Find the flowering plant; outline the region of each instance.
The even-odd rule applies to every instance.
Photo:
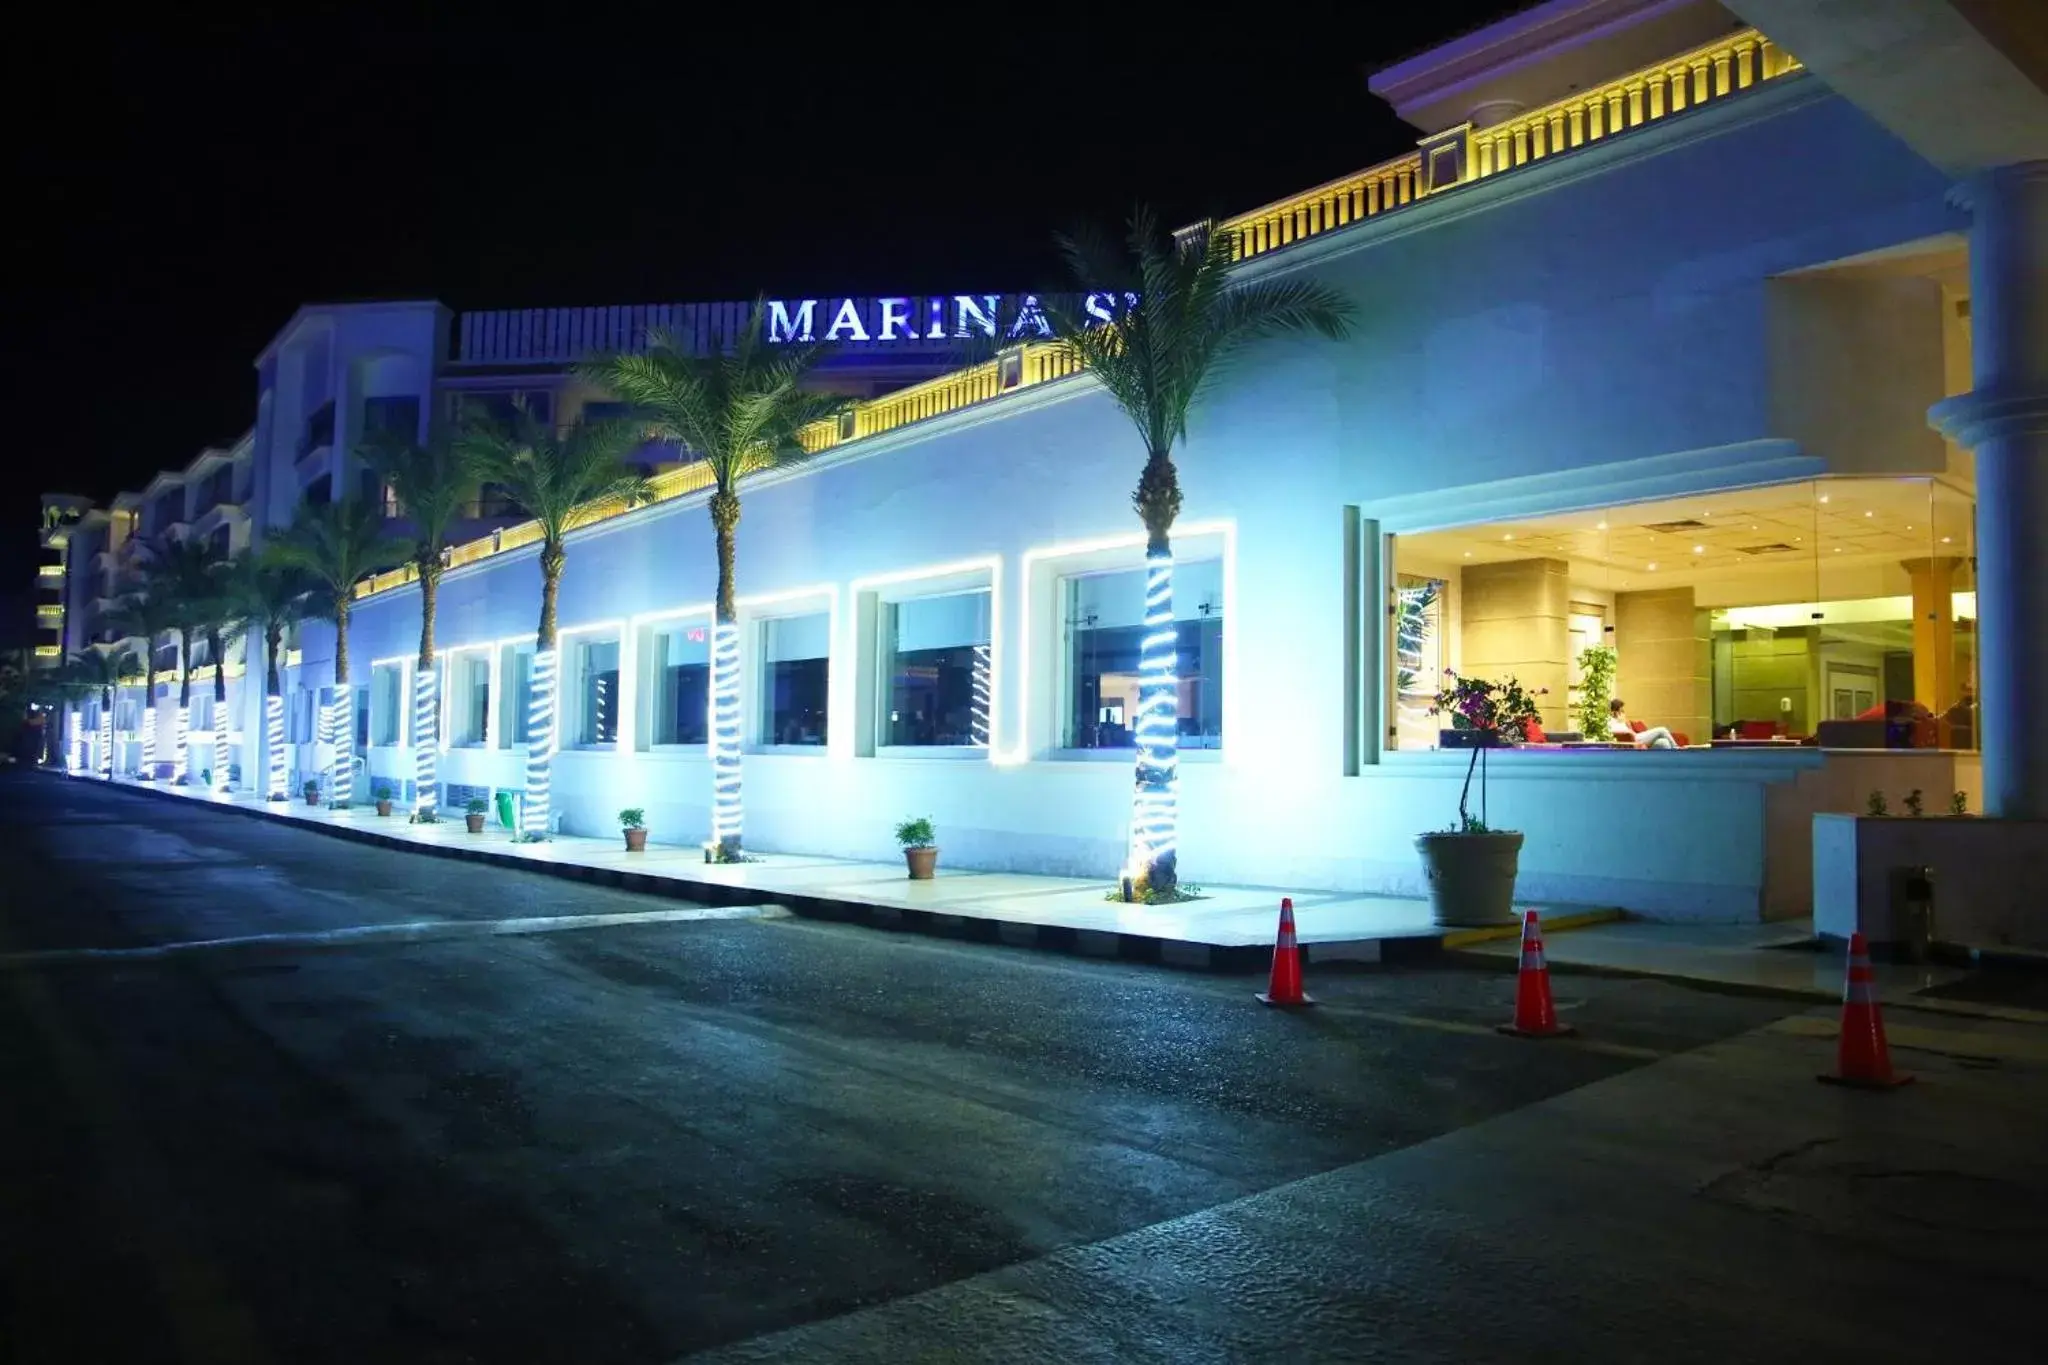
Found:
[[[1459,675],[1447,667],[1443,672],[1450,684],[1436,693],[1430,714],[1450,714],[1452,728],[1494,731],[1506,742],[1520,742],[1526,738],[1527,726],[1538,718],[1535,697],[1548,694],[1548,688],[1539,688],[1532,694],[1512,676],[1499,683]]]
[[[1450,684],[1436,693],[1430,714],[1449,714],[1452,728],[1494,732],[1503,742],[1514,743],[1526,740],[1528,725],[1538,719],[1535,697],[1548,694],[1547,687],[1528,692],[1513,676],[1500,683],[1460,676],[1448,667],[1442,671]],[[1474,748],[1460,795],[1458,823],[1452,826],[1452,832],[1479,834],[1490,833],[1483,814],[1485,807],[1484,748]],[[1469,810],[1469,793],[1475,769],[1480,772],[1482,815],[1474,816]]]

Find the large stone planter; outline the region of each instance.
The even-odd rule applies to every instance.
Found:
[[[1436,832],[1420,835],[1415,842],[1422,859],[1435,923],[1448,927],[1483,927],[1517,923],[1513,900],[1523,834],[1512,830],[1482,833]]]
[[[1931,937],[1937,943],[1983,949],[2018,948],[2034,952],[2048,951],[2048,923],[2040,913],[2040,887],[2048,881],[2048,821],[1932,815],[1913,817],[1819,813],[1812,817],[1813,925],[1817,936],[1832,943],[1863,931],[1876,951],[1899,942],[1900,874],[1929,870],[1932,883]]]

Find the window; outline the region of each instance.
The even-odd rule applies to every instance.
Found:
[[[1075,576],[1064,581],[1065,663],[1065,710],[1062,745],[1069,749],[1134,749],[1141,647],[1144,636],[1144,568]],[[1186,749],[1219,748],[1221,743],[1223,593],[1220,559],[1175,564],[1173,602],[1177,650],[1179,745]]]
[[[382,480],[374,470],[365,468],[358,472],[358,495],[361,501],[381,509],[386,501],[386,490]]]
[[[329,475],[323,474],[306,485],[302,491],[303,501],[310,506],[325,506],[331,501],[332,495],[331,479]]]
[[[1668,731],[1673,743],[1808,741],[1832,747],[1975,748],[1975,597],[1972,563],[1974,506],[1968,494],[1937,478],[1841,478],[1708,493],[1398,536],[1392,566],[1399,599],[1390,647],[1397,676],[1389,728],[1397,749],[1434,747],[1443,718],[1427,716],[1434,674],[1447,667],[1487,682],[1515,678],[1534,693],[1544,733],[1606,743],[1610,733],[1606,701],[1619,698],[1628,727]],[[1426,582],[1440,585],[1423,668],[1413,670],[1408,594]],[[1582,660],[1595,645],[1614,651],[1606,700],[1589,695]]]
[[[479,419],[507,426],[514,425],[517,410],[522,406],[533,420],[543,424],[553,422],[553,393],[548,390],[503,390],[487,392],[464,392],[451,395],[450,414],[458,419]]]
[[[761,715],[759,742],[765,745],[823,746],[826,742],[829,663],[829,612],[808,614],[762,621],[759,636]]]
[[[195,686],[188,714],[188,729],[192,732],[206,731],[210,729],[209,723],[211,702],[210,692]]]
[[[298,457],[302,459],[313,451],[333,443],[335,431],[335,406],[331,398],[308,415],[298,450]]]
[[[883,603],[880,610],[883,669],[883,709],[877,743],[890,746],[931,747],[987,747],[989,725],[990,592],[985,589]]]
[[[1446,579],[1422,574],[1400,574],[1397,579],[1393,640],[1395,688],[1395,748],[1433,748],[1441,719],[1431,714],[1434,698],[1443,684],[1443,669],[1447,666],[1445,617],[1451,586]]]
[[[363,434],[366,439],[382,437],[410,443],[418,438],[420,399],[413,395],[367,397],[364,402]]]
[[[449,678],[447,702],[449,721],[449,745],[457,747],[477,747],[486,743],[490,702],[490,680],[491,664],[488,655],[473,653],[453,655],[448,672]]]
[[[652,742],[657,745],[701,745],[708,742],[710,627],[708,622],[652,632],[650,657]]]
[[[403,677],[401,665],[374,665],[370,684],[372,719],[371,744],[379,748],[399,745],[402,732]]]
[[[371,712],[370,697],[366,689],[358,687],[350,689],[350,704],[352,708],[354,728],[354,747],[359,752],[369,747]]]
[[[580,412],[580,421],[587,423],[596,423],[623,420],[629,417],[633,411],[633,405],[619,401],[587,401],[582,406]]]
[[[504,652],[503,657],[505,708],[500,732],[505,746],[524,746],[529,742],[531,731],[529,715],[534,645],[528,644]]]
[[[610,745],[617,741],[619,706],[619,667],[620,643],[617,639],[578,641],[570,647],[573,668],[575,708],[572,732],[577,746]]]

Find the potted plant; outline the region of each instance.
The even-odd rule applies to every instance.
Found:
[[[1579,730],[1584,740],[1596,741],[1608,737],[1610,724],[1610,704],[1618,663],[1618,651],[1610,645],[1592,645],[1583,649],[1578,656],[1580,672],[1578,714]]]
[[[388,817],[392,811],[394,796],[394,789],[390,784],[379,782],[373,789],[376,813],[380,817]]]
[[[929,818],[920,817],[901,822],[896,828],[895,837],[903,849],[910,880],[931,880],[934,876],[938,850],[935,844],[934,828]]]
[[[645,822],[645,814],[643,808],[626,808],[619,812],[619,821],[621,825],[627,852],[645,852],[648,833]]]
[[[1488,749],[1521,741],[1537,713],[1534,697],[1512,677],[1499,684],[1446,672],[1452,683],[1436,695],[1434,712],[1450,714],[1454,726],[1443,734],[1464,737],[1444,747],[1469,747],[1472,751],[1460,796],[1457,822],[1446,830],[1425,833],[1417,837],[1435,921],[1448,927],[1514,924],[1513,894],[1524,836],[1520,832],[1491,829],[1486,822],[1485,758]],[[1475,816],[1468,806],[1474,771],[1480,776],[1481,812]]]
[[[482,796],[473,796],[467,800],[465,807],[466,823],[469,834],[479,834],[483,833],[488,803]]]
[[[319,781],[310,778],[302,785],[302,794],[306,804],[315,808],[319,805],[320,791]]]

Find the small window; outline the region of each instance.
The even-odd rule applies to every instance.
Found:
[[[369,747],[371,714],[370,697],[366,689],[358,687],[350,689],[350,702],[353,710],[354,732],[354,745],[358,752]]]
[[[400,665],[381,665],[373,667],[371,683],[372,746],[390,747],[399,745],[402,731],[403,674]]]
[[[703,745],[708,741],[709,674],[710,670],[710,624],[705,622],[652,633],[651,666],[652,742],[657,745]]]
[[[616,742],[619,710],[619,640],[578,641],[573,647],[576,711],[573,731],[575,744],[579,746],[609,745]]]
[[[1135,569],[1068,578],[1064,591],[1065,705],[1062,746],[1069,749],[1134,749],[1139,683],[1139,663],[1144,634],[1145,569]],[[1220,560],[1175,564],[1173,601],[1177,656],[1179,746],[1186,749],[1220,748],[1221,732],[1223,603]]]
[[[829,665],[829,612],[766,620],[760,627],[761,724],[759,738],[763,745],[820,746],[826,744]]]
[[[363,431],[366,438],[382,437],[410,443],[418,438],[420,399],[415,395],[371,396],[364,400]]]
[[[879,743],[890,746],[935,747],[987,747],[988,737],[990,634],[990,592],[985,589],[883,603],[881,617],[884,690]]]
[[[501,731],[506,746],[526,746],[531,736],[530,712],[532,673],[534,646],[526,645],[505,652],[503,657],[505,706]]]
[[[477,747],[486,743],[490,700],[490,661],[487,655],[461,654],[454,656],[450,669],[449,695],[447,700],[450,730],[449,744],[459,747]]]

